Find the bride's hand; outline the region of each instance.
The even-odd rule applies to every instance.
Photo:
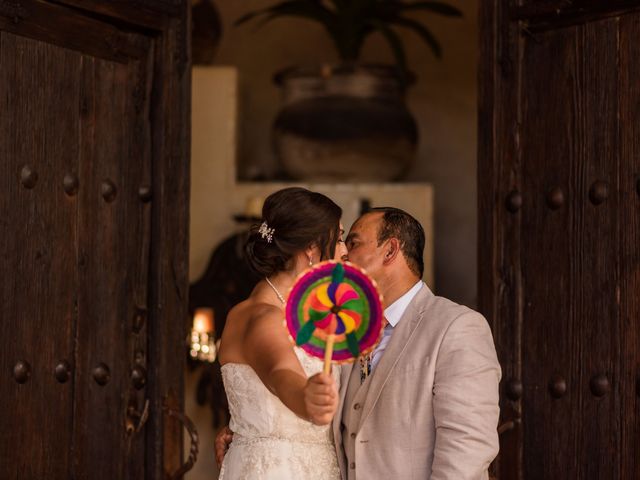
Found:
[[[318,373],[308,379],[307,383],[304,389],[304,401],[309,421],[316,425],[326,425],[331,422],[337,410],[339,398],[336,384],[334,379],[330,374]]]

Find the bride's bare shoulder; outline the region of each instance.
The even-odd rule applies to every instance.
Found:
[[[244,336],[256,331],[262,331],[278,324],[282,324],[284,320],[284,313],[282,309],[273,304],[255,299],[249,298],[233,307],[227,317],[225,329],[238,335]]]
[[[241,318],[248,322],[252,322],[264,318],[268,318],[280,314],[282,317],[282,309],[270,303],[254,298],[249,297],[249,298],[235,305],[230,311],[227,317],[228,321]]]
[[[247,310],[248,328],[254,328],[266,325],[273,324],[274,322],[281,323],[284,321],[284,312],[280,307],[266,302],[254,302]]]
[[[283,310],[275,305],[250,297],[232,308],[227,316],[222,336],[222,341],[220,353],[220,362],[229,362],[246,363],[246,344],[260,339],[274,339],[273,334],[277,338],[286,331],[282,327],[284,316]]]

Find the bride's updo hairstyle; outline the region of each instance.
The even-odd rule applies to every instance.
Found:
[[[320,260],[326,260],[334,257],[336,245],[340,234],[340,220],[343,210],[325,195],[302,188],[294,187],[280,190],[272,194],[265,200],[262,211],[262,224],[252,226],[245,248],[246,257],[251,268],[260,276],[267,277],[292,267],[291,262],[294,255],[314,245],[319,248],[322,256]]]

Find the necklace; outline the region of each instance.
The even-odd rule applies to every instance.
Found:
[[[278,290],[269,279],[270,278],[266,277],[265,278],[266,281],[273,290],[282,304],[285,304],[286,302],[284,298]]]

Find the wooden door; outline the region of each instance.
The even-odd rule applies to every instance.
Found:
[[[0,286],[0,478],[56,478],[127,479],[161,478],[181,465],[181,425],[163,412],[181,410],[184,325],[186,308],[187,264],[189,85],[187,34],[188,1],[98,2],[69,0],[64,2],[0,1],[0,166],[2,280]]]
[[[501,451],[495,466],[498,479],[640,479],[640,127],[640,1],[539,1],[505,2],[498,0],[484,3],[481,9],[481,41],[479,141],[480,307],[492,323],[504,377],[501,388]]]

